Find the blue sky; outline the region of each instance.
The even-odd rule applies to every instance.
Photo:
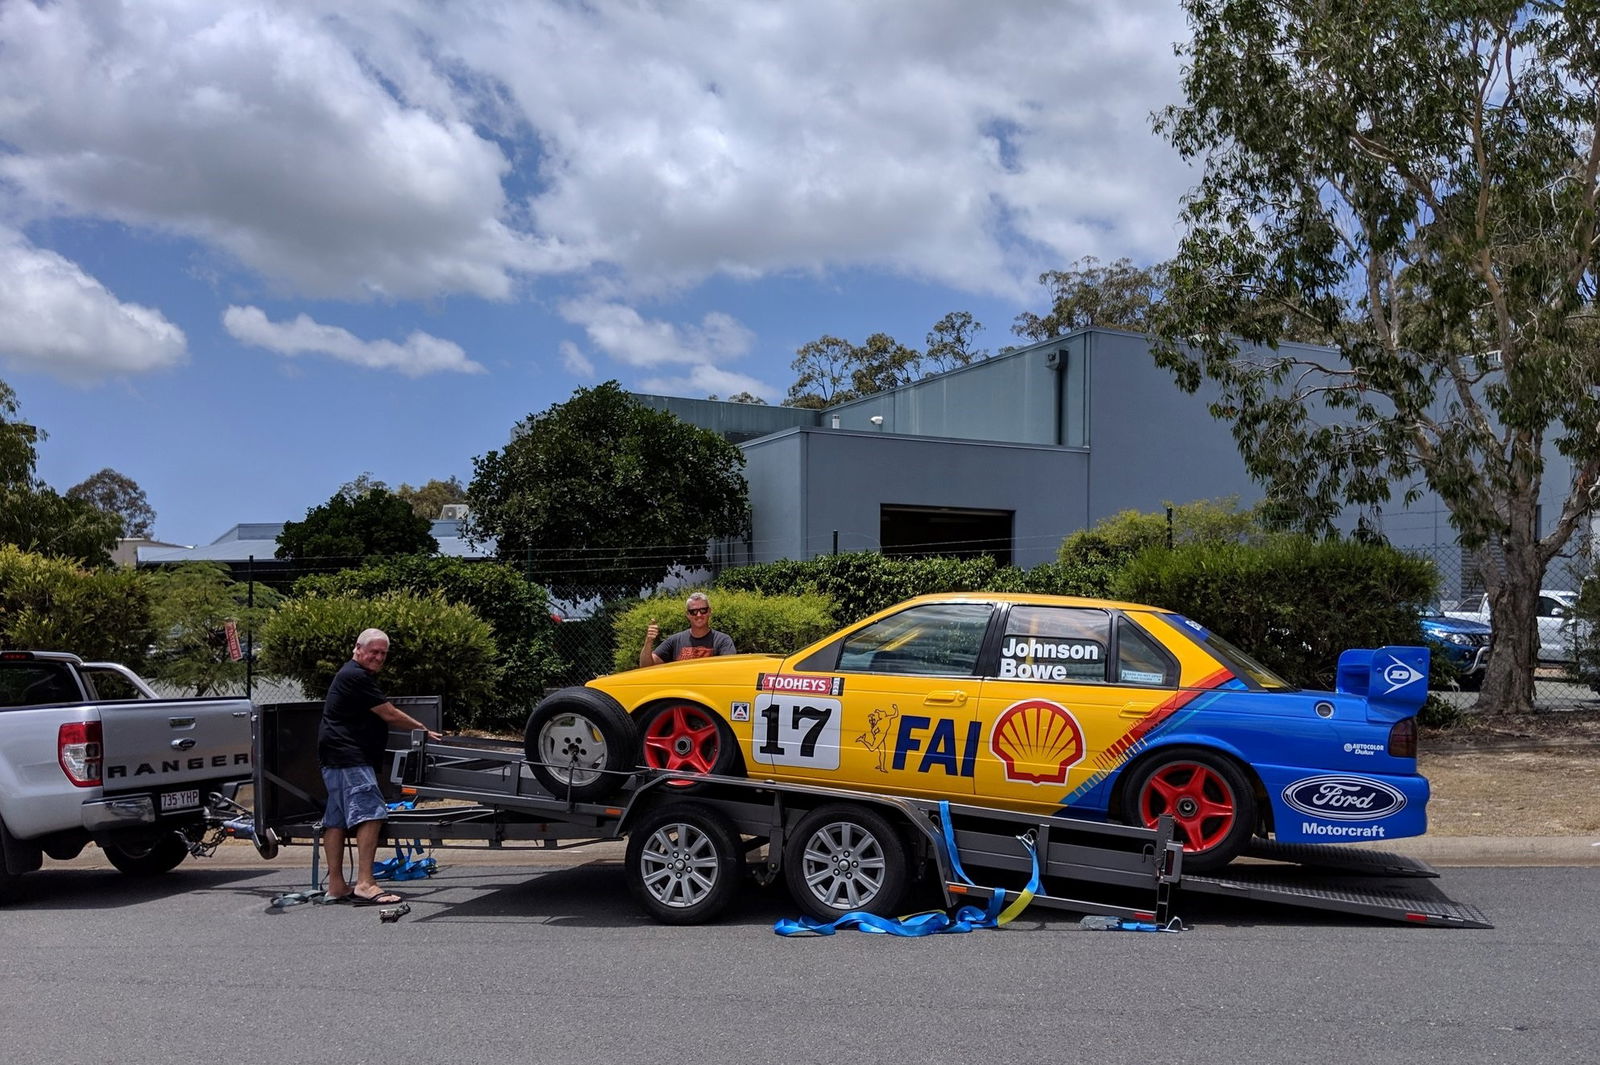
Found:
[[[360,3],[145,0],[139,2],[0,3],[0,376],[18,393],[24,419],[45,430],[38,474],[61,491],[106,466],[134,478],[150,496],[158,539],[205,544],[237,522],[295,520],[363,471],[392,485],[471,475],[473,457],[503,445],[516,421],[612,377],[631,390],[689,396],[750,392],[779,403],[793,380],[794,349],[826,333],[859,342],[879,330],[917,348],[942,314],[966,309],[985,326],[977,344],[992,351],[1017,341],[1009,329],[1018,312],[1045,310],[1038,274],[1086,256],[1154,263],[1174,250],[1178,201],[1194,177],[1150,128],[1149,112],[1177,100],[1179,67],[1171,46],[1186,34],[1176,0],[876,0],[575,3],[373,0]]]

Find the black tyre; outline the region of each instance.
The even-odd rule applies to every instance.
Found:
[[[886,817],[867,807],[837,803],[819,808],[803,817],[786,844],[784,856],[785,878],[795,903],[810,916],[829,922],[849,912],[864,911],[886,917],[893,916],[905,893],[909,878],[908,857],[904,840]]]
[[[719,715],[698,704],[684,701],[669,701],[650,706],[640,712],[637,722],[640,739],[640,762],[647,768],[692,774],[744,775],[743,757],[731,728]],[[671,785],[687,791],[694,788],[693,782],[679,781]]]
[[[578,687],[559,690],[542,700],[531,713],[525,731],[525,755],[535,779],[555,797],[586,801],[600,800],[620,790],[629,776],[638,746],[637,730],[625,710],[611,696],[590,688]]]
[[[643,910],[659,922],[682,925],[704,923],[716,917],[732,900],[743,877],[743,856],[736,830],[725,816],[697,803],[673,802],[653,810],[630,830],[625,859],[628,887]]]
[[[1462,676],[1459,681],[1460,690],[1472,692],[1481,690],[1485,674],[1485,671],[1479,671],[1474,673]]]
[[[160,875],[170,871],[180,864],[189,853],[188,841],[178,832],[170,830],[146,835],[127,835],[101,842],[102,849],[113,866],[127,875],[143,877]]]
[[[1255,797],[1246,775],[1231,758],[1198,748],[1174,748],[1157,753],[1136,767],[1123,792],[1122,812],[1125,823],[1154,828],[1161,813],[1171,814],[1184,850],[1183,864],[1185,872],[1205,872],[1220,868],[1231,862],[1249,843],[1257,822]]]

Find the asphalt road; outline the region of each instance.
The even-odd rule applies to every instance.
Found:
[[[771,933],[772,921],[795,912],[781,892],[752,892],[718,925],[675,929],[650,923],[633,908],[616,863],[505,866],[450,862],[432,879],[399,884],[412,912],[388,925],[370,908],[304,905],[272,909],[272,897],[306,887],[310,851],[293,847],[271,865],[189,863],[168,877],[141,883],[83,861],[29,875],[26,897],[0,911],[0,1061],[169,1065],[175,1062],[394,1063],[830,1063],[1271,1063],[1592,1062],[1600,1040],[1595,964],[1600,945],[1595,868],[1449,868],[1439,883],[1451,898],[1475,905],[1497,924],[1493,930],[1433,929],[1202,899],[1179,900],[1190,929],[1176,935],[1083,931],[1069,914],[1030,912],[1004,930],[910,940],[845,932],[829,938],[785,939]]]

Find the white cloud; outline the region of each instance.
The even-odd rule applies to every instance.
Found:
[[[562,317],[584,328],[592,344],[612,358],[634,367],[648,367],[678,363],[719,362],[740,358],[749,352],[755,338],[751,331],[729,315],[719,312],[707,313],[698,325],[678,325],[667,321],[646,319],[632,308],[619,303],[596,301],[570,301],[561,307]]]
[[[187,361],[186,335],[157,310],[120,300],[76,264],[54,252],[33,246],[17,232],[0,227],[0,356],[16,367],[48,373],[64,380],[83,382],[114,374],[147,372],[169,368]]]
[[[563,367],[570,373],[577,377],[585,379],[593,379],[596,374],[596,369],[593,363],[582,351],[578,346],[570,341],[562,341],[559,346]]]
[[[23,192],[36,211],[103,218],[192,237],[229,252],[248,267],[298,292],[326,296],[422,296],[460,291],[498,299],[511,294],[511,271],[546,269],[553,260],[538,240],[509,226],[502,180],[511,165],[498,145],[478,134],[459,111],[430,109],[400,101],[337,33],[338,24],[299,5],[153,1],[137,5],[7,4],[0,11],[0,139],[12,149],[0,157],[0,174]],[[449,93],[433,92],[429,102],[451,102]]]
[[[1109,5],[1100,0],[918,0],[589,4],[367,0],[356,19],[342,1],[146,0],[138,5],[0,4],[0,171],[36,213],[100,217],[197,238],[288,289],[317,296],[515,296],[519,280],[558,272],[590,280],[596,271],[637,293],[693,283],[714,274],[750,279],[782,272],[883,269],[989,295],[1033,292],[1036,273],[1088,254],[1150,262],[1172,252],[1177,196],[1192,182],[1174,153],[1149,132],[1149,112],[1177,98],[1177,62],[1166,43],[1184,35],[1178,4]]]
[[[366,369],[393,370],[411,378],[441,372],[484,373],[484,367],[469,359],[460,345],[420,332],[413,332],[400,344],[386,340],[362,340],[343,328],[321,324],[301,313],[292,321],[277,323],[270,321],[258,307],[230,306],[223,315],[224,328],[241,342],[265,348],[290,357],[309,353],[325,355]]]

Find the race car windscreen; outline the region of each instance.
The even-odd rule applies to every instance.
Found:
[[[1296,686],[1281,677],[1246,653],[1217,634],[1181,615],[1170,613],[1161,615],[1178,631],[1206,648],[1208,652],[1237,676],[1262,689],[1284,691],[1297,690]]]

